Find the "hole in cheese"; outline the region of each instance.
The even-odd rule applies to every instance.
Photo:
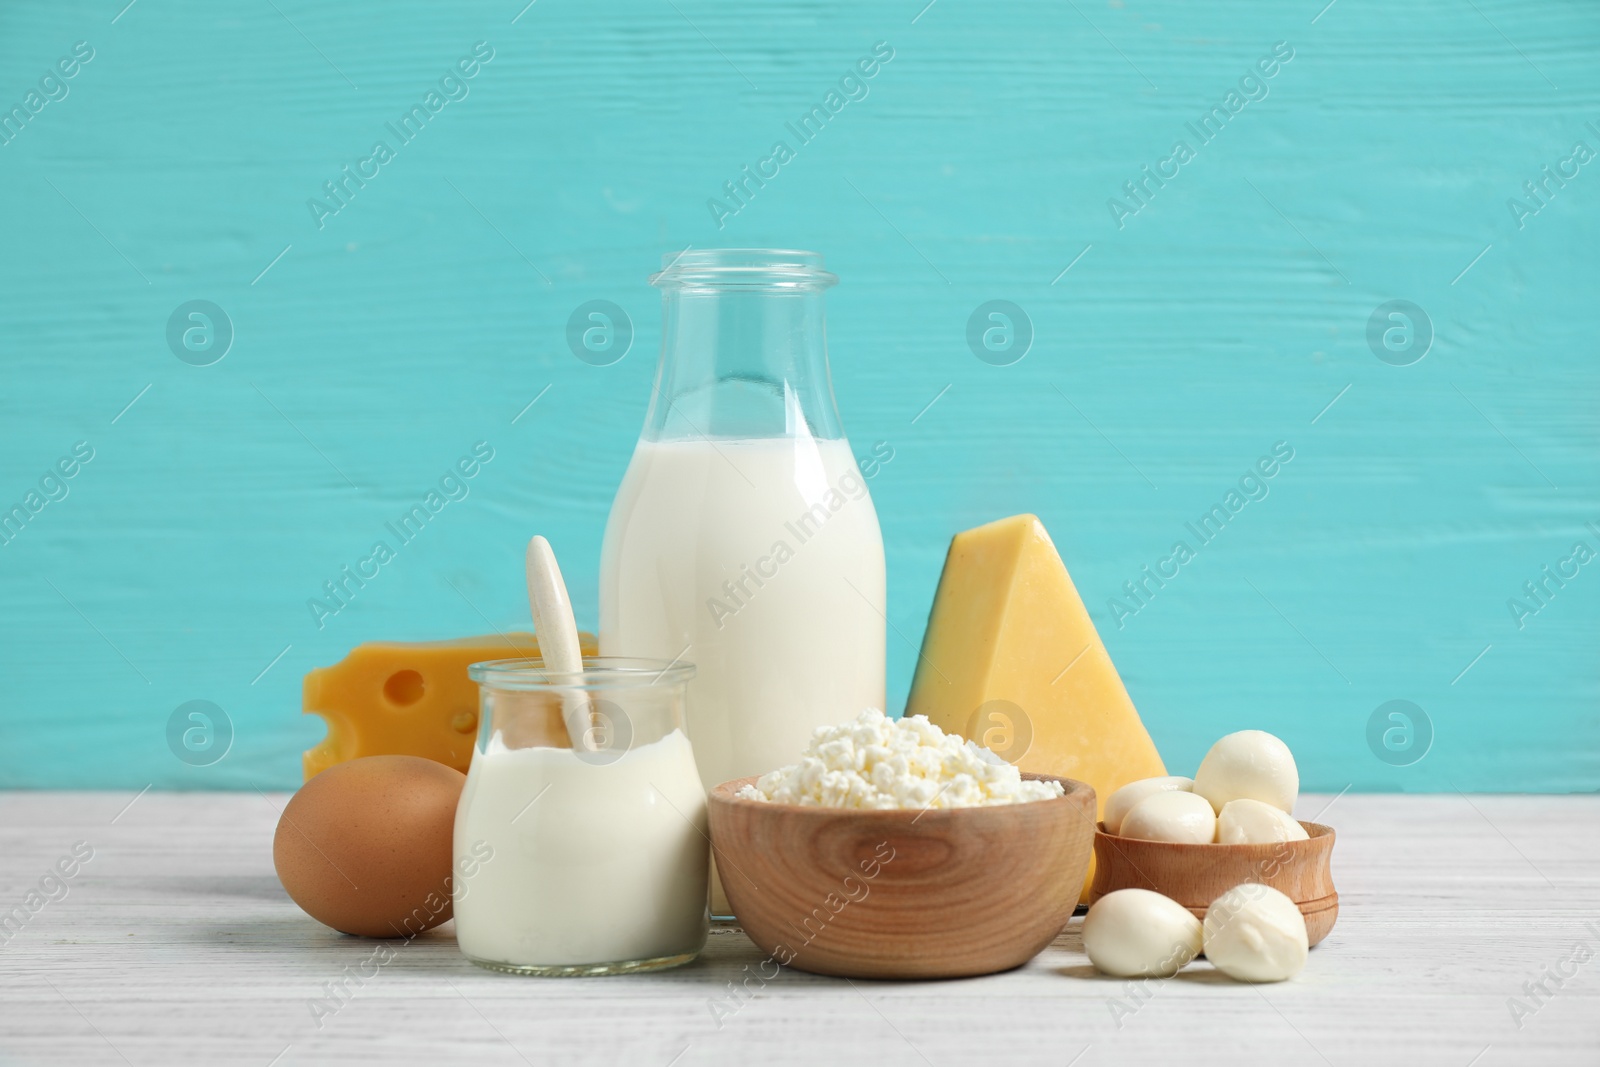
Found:
[[[422,675],[416,671],[407,669],[396,672],[389,677],[383,687],[384,695],[391,704],[402,707],[411,706],[423,697],[426,687]]]

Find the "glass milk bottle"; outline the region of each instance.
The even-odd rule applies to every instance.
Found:
[[[604,538],[600,583],[601,653],[692,661],[698,668],[689,690],[688,733],[706,787],[794,762],[816,727],[842,722],[866,707],[883,707],[885,691],[885,562],[877,514],[841,426],[832,390],[825,339],[824,290],[836,281],[816,253],[773,250],[693,250],[669,257],[651,281],[663,291],[663,347],[645,426],[612,507]],[[720,885],[713,879],[713,914],[728,915]]]

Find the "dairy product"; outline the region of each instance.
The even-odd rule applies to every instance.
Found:
[[[1217,817],[1216,842],[1223,844],[1257,844],[1307,840],[1309,835],[1301,824],[1284,811],[1263,802],[1249,799],[1236,799],[1225,804]]]
[[[1244,798],[1257,800],[1291,813],[1298,795],[1299,776],[1294,758],[1287,745],[1274,735],[1261,730],[1244,730],[1227,735],[1215,743],[1204,758],[1194,776],[1194,792],[1206,798],[1218,814],[1229,801]]]
[[[1019,803],[1062,796],[1065,792],[1060,782],[1023,780],[1018,769],[971,741],[943,732],[922,715],[893,721],[880,710],[870,707],[846,724],[817,729],[800,762],[769,772],[737,793],[740,798],[809,806],[863,809],[955,808]]]
[[[1034,515],[1018,515],[962,532],[951,541],[917,666],[906,714],[925,714],[942,729],[978,739],[1024,770],[1080,780],[1094,787],[1101,807],[1118,788],[1137,779],[1166,775],[1166,770],[1048,534]]]
[[[1188,791],[1172,790],[1153,793],[1136,803],[1121,822],[1120,836],[1145,840],[1195,844],[1208,844],[1214,841],[1216,830],[1216,817],[1205,799]]]
[[[1202,922],[1181,905],[1161,894],[1139,888],[1126,888],[1106,894],[1090,907],[1081,930],[1084,948],[1094,966],[1104,973],[1121,977],[1170,977],[1194,959],[1202,949]]]
[[[1122,824],[1128,812],[1140,801],[1154,793],[1168,791],[1192,791],[1192,779],[1179,776],[1164,776],[1144,779],[1130,783],[1115,791],[1105,802],[1103,820],[1106,832],[1114,835],[1120,834]]]
[[[466,671],[471,663],[508,658],[540,656],[539,643],[532,633],[511,633],[428,642],[370,641],[357,646],[339,663],[309,671],[303,681],[303,710],[327,720],[327,737],[303,755],[303,772],[307,780],[330,767],[349,760],[374,755],[412,755],[432,759],[465,773],[470,765],[479,723],[479,690]],[[592,656],[597,649],[593,635],[580,634],[583,653]]]
[[[797,437],[639,441],[610,514],[603,545],[600,584],[601,653],[693,662],[698,671],[689,685],[687,729],[706,788],[733,778],[767,772],[804,747],[814,728],[835,723],[858,708],[883,705],[885,680],[885,569],[877,515],[846,441]]]
[[[845,440],[772,439],[639,442],[607,525],[600,586],[601,653],[687,660],[698,667],[689,689],[688,731],[706,786],[771,769],[803,746],[814,728],[836,722],[851,710],[884,703],[885,570],[877,516]]]
[[[1240,981],[1259,982],[1281,981],[1291,977],[1304,967],[1308,956],[1308,936],[1303,916],[1293,901],[1283,893],[1265,885],[1246,883],[1229,890],[1210,904],[1203,925],[1203,939],[1205,956],[1222,972]]]
[[[493,965],[556,967],[650,960],[699,952],[706,939],[708,858],[706,802],[688,739],[676,729],[659,740],[621,753],[582,753],[554,747],[507,748],[499,732],[474,757],[456,815],[454,849],[457,861],[493,850],[470,880],[457,880],[454,908],[458,944],[469,958]]]

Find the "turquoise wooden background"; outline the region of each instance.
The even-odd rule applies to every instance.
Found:
[[[542,530],[562,554],[583,623],[593,626],[601,527],[643,416],[659,337],[657,294],[644,283],[663,251],[765,244],[822,250],[843,282],[829,297],[835,389],[858,454],[883,441],[894,455],[871,482],[890,554],[891,704],[901,703],[949,535],[1016,511],[1036,511],[1051,530],[1171,768],[1189,772],[1217,734],[1260,725],[1291,741],[1310,789],[1565,790],[1600,787],[1600,564],[1600,471],[1597,244],[1600,239],[1600,9],[1587,2],[1163,2],[715,4],[700,0],[335,5],[279,0],[217,4],[107,1],[0,6],[0,193],[6,205],[0,251],[0,505],[28,513],[0,550],[4,785],[90,787],[290,787],[319,726],[299,714],[299,677],[364,639],[452,636],[526,621],[519,561],[527,536]],[[480,441],[494,458],[321,629],[306,605]],[[565,339],[574,308],[611,300],[632,318],[632,351],[610,367],[580,361]],[[191,699],[222,707],[234,734],[224,759],[193,767],[168,748],[167,721]],[[221,307],[234,333],[225,358],[204,367],[180,360],[166,337],[174,310],[198,299]],[[1034,336],[1020,362],[981,361],[967,343],[968,317],[991,299],[1022,307]],[[1208,545],[1186,531],[1281,441],[1294,454]],[[793,155],[744,203],[707,204],[780,141]],[[1369,345],[1369,318],[1389,300],[1412,301],[1417,334]],[[1418,735],[1369,744],[1369,722],[1392,699],[1412,702]],[[1178,572],[1128,618],[1108,604],[1147,565]],[[1508,604],[1546,565],[1569,574],[1517,619]],[[387,129],[434,91],[437,110],[409,142]],[[343,202],[307,207],[348,166],[369,175]],[[830,102],[839,110],[804,144],[786,125]],[[844,80],[880,41],[893,55],[868,78]],[[79,441],[93,458],[48,477]],[[1181,539],[1195,556],[1163,565]]]

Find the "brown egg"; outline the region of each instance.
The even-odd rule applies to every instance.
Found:
[[[382,755],[355,759],[326,769],[305,783],[286,805],[276,831],[273,849],[275,869],[289,896],[317,921],[348,934],[388,938],[409,937],[452,918],[450,882],[454,812],[466,780],[464,774],[435,761],[414,756]]]

